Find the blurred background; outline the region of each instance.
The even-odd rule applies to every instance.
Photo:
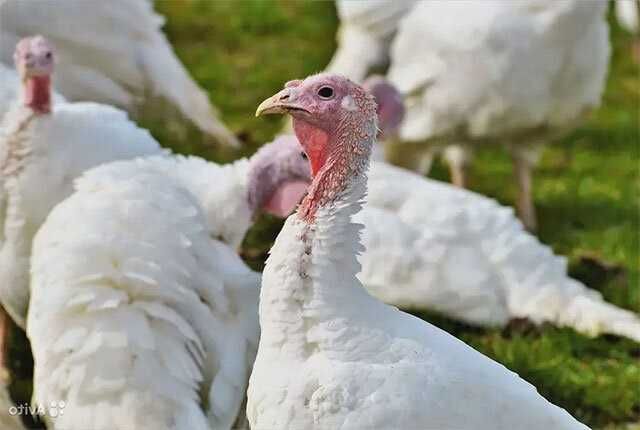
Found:
[[[534,193],[539,219],[538,237],[556,252],[570,258],[570,275],[601,292],[611,303],[640,312],[640,127],[640,69],[632,54],[633,36],[620,29],[610,13],[612,60],[602,106],[591,114],[585,123],[557,144],[547,146],[536,171]],[[160,104],[142,113],[141,124],[166,146],[180,153],[196,154],[215,161],[226,162],[251,153],[282,129],[281,117],[255,118],[253,114],[258,103],[281,87],[285,81],[323,70],[335,50],[335,36],[338,23],[334,3],[329,1],[248,1],[174,0],[156,2],[156,10],[167,18],[164,30],[180,58],[220,111],[222,119],[245,144],[240,150],[201,144],[207,139],[200,131],[182,122],[167,122],[160,111],[169,108]],[[545,326],[537,327],[525,321],[514,321],[504,329],[478,329],[455,323],[437,315],[419,314],[423,318],[443,328],[513,370],[532,383],[551,401],[567,409],[581,421],[598,428],[621,429],[640,422],[640,346],[624,339],[605,336],[592,340],[571,330]],[[506,205],[514,203],[516,190],[512,180],[511,162],[505,151],[497,147],[478,152],[470,183],[471,189],[492,197]],[[256,269],[261,269],[267,252],[281,225],[279,221],[264,215],[248,235],[243,246],[243,257]],[[18,399],[29,400],[31,364],[26,353],[15,346],[12,352],[15,379],[13,393]],[[445,165],[437,163],[431,173],[434,178],[450,181]]]

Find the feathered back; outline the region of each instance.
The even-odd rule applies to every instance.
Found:
[[[29,315],[28,334],[33,346],[36,368],[34,379],[36,402],[46,405],[53,399],[65,399],[69,412],[57,421],[61,428],[80,430],[88,427],[103,430],[116,428],[229,429],[240,411],[258,338],[257,301],[260,276],[248,269],[232,249],[210,237],[205,217],[198,200],[174,177],[158,172],[152,164],[138,165],[135,174],[124,168],[137,163],[112,163],[89,171],[77,181],[77,192],[54,209],[35,239],[32,269],[32,299]],[[77,217],[82,219],[70,233],[64,226]]]
[[[113,163],[98,170],[102,176],[110,176],[114,181],[124,177],[133,177],[141,171],[153,172],[169,177],[186,189],[197,199],[204,212],[211,237],[222,241],[234,249],[238,249],[251,223],[252,214],[249,209],[247,199],[247,181],[248,159],[241,159],[229,164],[221,165],[210,162],[198,157],[175,155],[168,157],[161,155],[152,157],[148,157]]]

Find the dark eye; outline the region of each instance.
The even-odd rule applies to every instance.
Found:
[[[334,90],[330,87],[326,86],[322,86],[318,91],[318,95],[322,98],[326,99],[330,99],[334,94]]]
[[[301,152],[300,155],[304,160],[307,160],[308,158],[307,154],[305,152]]]
[[[51,59],[52,55],[52,53],[51,52],[47,52],[45,55],[46,60],[47,59]]]

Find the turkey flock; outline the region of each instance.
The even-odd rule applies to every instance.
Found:
[[[256,116],[279,114],[292,118],[292,132],[283,132],[252,155],[225,165],[169,151],[135,121],[142,109],[161,101],[173,107],[164,114],[189,121],[218,143],[236,148],[241,142],[220,119],[205,90],[192,79],[162,31],[164,20],[147,0],[75,1],[0,0],[0,430],[25,429],[7,392],[11,378],[7,354],[11,322],[26,332],[33,355],[33,406],[45,410],[39,417],[50,430],[363,429],[584,429],[588,427],[538,393],[537,388],[447,332],[401,310],[429,310],[472,326],[501,327],[518,318],[570,328],[588,336],[615,335],[640,343],[640,316],[605,301],[600,293],[569,277],[566,260],[536,238],[537,219],[532,197],[533,170],[543,146],[569,133],[600,103],[611,56],[606,0],[430,1],[398,0],[336,1],[340,24],[337,50],[325,71],[302,79],[282,75],[283,89],[257,105]],[[513,159],[518,211],[466,189],[473,154],[491,144],[503,146]],[[262,273],[252,270],[241,258],[242,239],[263,212],[286,220],[272,247]],[[616,16],[631,31],[638,31],[637,1],[615,0]],[[425,177],[435,156],[441,154],[449,165],[453,185]],[[50,411],[64,404],[63,414]]]

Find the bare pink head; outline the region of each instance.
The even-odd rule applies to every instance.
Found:
[[[310,168],[307,156],[301,148],[296,137],[292,135],[283,135],[278,137],[272,142],[261,147],[250,159],[248,175],[248,204],[254,215],[262,211],[284,218],[294,211],[296,207],[306,193],[308,187],[311,182]]]
[[[258,108],[256,115],[271,113],[287,113],[292,116],[295,133],[309,159],[313,180],[307,195],[298,214],[309,223],[314,220],[317,209],[334,200],[346,187],[352,179],[366,170],[372,145],[375,141],[377,126],[376,104],[374,98],[360,86],[340,75],[325,73],[311,76],[303,80],[297,80],[286,83],[283,90],[266,100]]]
[[[387,137],[395,135],[405,115],[405,109],[402,97],[396,87],[383,77],[379,75],[372,75],[363,82],[363,87],[369,91],[375,98],[378,106],[378,125],[381,137]]]
[[[14,61],[22,82],[23,88],[22,95],[24,105],[31,108],[38,113],[48,113],[51,109],[51,76],[53,72],[54,64],[54,57],[53,48],[49,42],[42,36],[25,37],[17,43],[14,55]]]

